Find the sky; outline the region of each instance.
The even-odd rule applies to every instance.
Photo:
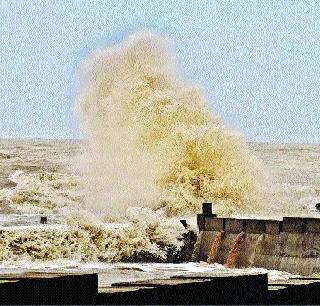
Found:
[[[240,131],[248,141],[275,142],[320,143],[320,1],[293,0],[289,1],[252,1],[246,0],[194,1],[165,0],[161,1],[127,0],[80,1],[76,0],[1,0],[1,38],[0,53],[1,57],[0,112],[0,138],[79,138],[77,125],[73,111],[80,62],[93,50],[121,42],[130,34],[142,29],[153,30],[173,39],[176,58],[186,79],[202,86],[213,112],[220,115],[229,126]]]

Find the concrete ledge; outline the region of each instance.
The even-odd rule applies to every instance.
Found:
[[[27,275],[23,274],[14,276],[1,277],[0,288],[0,304],[81,304],[86,304],[96,300],[98,293],[98,274],[67,274],[53,275],[45,273],[38,274],[34,273]]]
[[[282,231],[286,232],[297,233],[302,233],[306,232],[306,219],[304,218],[293,218],[285,217],[283,218],[282,227]]]
[[[222,218],[217,218],[205,217],[205,229],[203,230],[210,231],[224,231],[224,219]]]
[[[215,274],[205,277],[201,277],[201,275],[187,275],[179,277],[172,277],[171,279],[151,280],[128,283],[123,283],[113,284],[111,288],[105,292],[110,294],[99,294],[98,303],[105,305],[113,305],[117,304],[132,305],[138,304],[151,305],[157,304],[174,305],[183,305],[232,304],[262,304],[266,301],[268,291],[267,274],[222,275]],[[134,287],[135,291],[129,288]],[[115,287],[116,291],[111,290]]]
[[[306,231],[312,233],[320,233],[320,219],[313,218],[309,218],[307,219],[306,220]]]
[[[156,304],[179,305],[183,304],[188,305],[200,305],[258,304],[269,305],[279,304],[283,305],[312,304],[319,304],[320,300],[319,292],[320,288],[320,281],[317,279],[305,279],[301,278],[267,282],[267,274],[236,275],[231,273],[229,275],[214,273],[191,273],[185,275],[174,277],[168,279],[141,281],[130,283],[121,283],[115,284],[108,288],[104,288],[97,301],[98,304],[122,304],[126,305],[138,304],[149,305]]]
[[[319,294],[320,288],[320,283],[316,281],[305,281],[301,279],[293,279],[278,281],[269,282],[269,290],[268,290],[269,299],[266,304],[291,305],[312,305],[320,303],[320,298]],[[278,290],[270,290],[271,288],[276,286],[285,288]]]
[[[246,220],[246,226],[245,231],[248,233],[254,233],[261,234],[266,232],[266,221],[264,220],[259,220],[249,219],[251,220]]]
[[[227,218],[229,219],[225,219],[225,231],[228,232],[233,233],[237,233],[237,234],[242,232],[245,231],[246,224],[246,220],[242,219],[235,219]]]
[[[282,221],[272,220],[266,220],[265,223],[265,232],[268,234],[274,235],[278,235],[282,230]]]

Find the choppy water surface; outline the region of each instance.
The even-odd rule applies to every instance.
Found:
[[[81,147],[81,141],[25,140],[0,140],[0,201],[1,205],[0,226],[10,232],[26,232],[31,231],[33,236],[39,231],[51,228],[55,231],[66,231],[66,214],[73,210],[82,209],[82,195],[76,186],[81,178],[73,169],[72,164],[75,156]],[[315,203],[320,202],[320,175],[318,171],[320,164],[320,145],[299,145],[251,143],[250,147],[263,162],[273,180],[274,185],[282,189],[278,196],[286,197],[288,204],[284,211],[292,210],[292,215],[301,214],[308,216],[318,216],[313,207]],[[139,280],[153,278],[163,278],[184,273],[195,272],[230,273],[230,271],[219,265],[209,267],[205,263],[180,265],[164,264],[124,264],[98,263],[95,257],[91,263],[83,262],[79,258],[69,261],[60,255],[41,261],[34,257],[31,262],[29,257],[24,260],[18,257],[9,260],[3,255],[5,259],[0,268],[0,273],[13,273],[27,271],[46,271],[69,272],[82,270],[98,272],[100,285],[104,286],[116,281]],[[273,271],[268,276],[272,278],[279,278],[288,277],[288,274]],[[39,225],[39,219],[44,215],[48,216],[48,225]],[[256,271],[251,269],[232,271],[232,273],[248,271]],[[44,242],[47,238],[49,247],[51,238],[42,237]]]
[[[250,146],[257,156],[263,161],[266,170],[270,173],[273,184],[270,188],[275,187],[278,193],[276,195],[283,204],[284,202],[284,207],[279,207],[280,213],[282,208],[285,215],[305,215],[318,217],[318,213],[313,213],[315,210],[315,203],[320,203],[320,145],[316,144],[282,144],[260,143],[251,143]]]
[[[0,211],[5,214],[47,214],[53,213],[58,214],[71,207],[81,208],[82,198],[81,190],[77,188],[78,181],[82,178],[73,170],[74,157],[81,147],[81,141],[27,140],[0,140]],[[315,215],[314,204],[320,202],[320,145],[314,145],[251,143],[250,147],[261,160],[272,179],[276,194],[286,205],[283,207],[283,214],[296,215],[296,214]],[[29,224],[32,217],[20,217],[19,222],[16,216],[12,216],[12,222]],[[0,225],[8,225],[9,215],[0,216]],[[279,207],[280,213],[282,208]]]

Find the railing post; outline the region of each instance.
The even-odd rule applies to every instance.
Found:
[[[207,202],[202,204],[202,212],[201,214],[197,214],[197,223],[199,230],[200,231],[206,230],[205,229],[205,219],[208,217],[212,217],[210,218],[216,217],[216,214],[213,214],[212,209],[212,203]]]

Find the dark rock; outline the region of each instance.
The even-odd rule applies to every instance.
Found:
[[[41,216],[40,221],[41,224],[47,224],[47,220],[48,221],[46,216]]]
[[[0,151],[0,158],[5,159],[9,159],[12,157],[8,154],[2,153]]]

